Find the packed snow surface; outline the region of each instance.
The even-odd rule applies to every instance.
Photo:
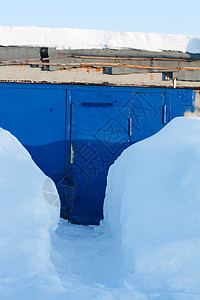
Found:
[[[0,224],[0,299],[25,299],[115,300],[200,300],[200,206],[200,118],[178,118],[173,120],[157,134],[126,149],[111,167],[109,171],[104,210],[105,219],[100,226],[86,226],[72,225],[61,219],[56,230],[58,221],[59,201],[54,185],[35,165],[26,151],[14,137],[4,130],[0,130]]]
[[[200,53],[200,37],[169,34],[148,33],[134,32],[120,32],[114,31],[92,30],[81,29],[61,28],[46,28],[34,27],[12,26],[0,26],[0,45],[5,46],[27,46],[50,47],[55,47],[59,49],[101,49],[105,48],[114,49],[122,49],[126,48],[153,51],[162,51],[166,50],[186,52],[196,53]]]

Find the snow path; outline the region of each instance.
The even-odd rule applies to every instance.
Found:
[[[67,278],[68,279],[74,278],[76,282],[93,283],[94,285],[98,275],[98,282],[102,282],[102,284],[106,284],[107,280],[105,279],[105,275],[103,261],[105,259],[105,255],[109,249],[109,237],[105,235],[103,227],[87,226],[82,226],[74,225],[62,220],[56,233],[53,237],[54,250],[56,250],[55,256],[53,256],[53,262],[56,267],[58,272],[65,270],[64,281],[68,282]],[[102,235],[105,237],[102,240]]]
[[[58,229],[53,235],[52,240],[52,246],[51,259],[55,267],[57,273],[65,290],[61,295],[57,295],[58,299],[79,300],[119,300],[165,300],[175,299],[188,300],[199,300],[200,296],[192,293],[186,293],[182,291],[144,291],[134,276],[127,278],[120,278],[120,273],[118,268],[117,259],[113,262],[110,251],[113,241],[112,237],[105,231],[104,223],[100,226],[83,226],[70,224],[66,221],[61,219]]]
[[[103,225],[99,226],[84,226],[69,224],[66,220],[61,220],[58,228],[52,239],[52,248],[51,259],[59,276],[65,290],[63,297],[59,295],[59,299],[66,299],[74,300],[105,299],[112,300],[119,299],[130,300],[134,299],[144,300],[148,299],[143,295],[135,291],[132,286],[127,287],[118,277],[119,272],[117,263],[113,262],[110,256],[111,245],[113,242],[112,238],[106,233]]]

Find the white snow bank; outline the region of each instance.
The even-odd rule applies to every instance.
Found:
[[[50,246],[51,242],[50,235],[57,227],[59,219],[60,201],[54,183],[38,168],[32,160],[29,154],[18,141],[18,140],[5,130],[0,129],[0,298],[5,299],[9,298],[14,299],[30,299],[34,292],[34,290],[43,289],[48,286],[50,290],[60,288],[60,284],[50,259]]]
[[[105,48],[114,49],[121,49],[125,48],[154,51],[159,51],[168,50],[185,52],[200,53],[200,37],[169,34],[146,33],[134,32],[120,32],[114,31],[92,30],[81,29],[61,28],[41,28],[37,27],[9,26],[0,26],[0,45],[5,46],[27,46],[50,47],[55,47],[61,49],[94,49],[92,48],[101,49]]]
[[[171,293],[176,291],[188,293],[188,298],[191,292],[199,296],[200,289],[200,173],[200,118],[175,118],[163,129],[157,134],[126,149],[109,170],[108,181],[104,209],[105,223],[117,240],[113,251],[121,253],[121,267],[131,277],[131,281],[136,285],[140,286],[143,292],[162,291]],[[172,295],[165,299],[174,299]]]

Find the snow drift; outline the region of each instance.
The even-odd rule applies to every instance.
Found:
[[[131,274],[131,282],[138,285],[145,292],[160,291],[181,292],[191,293],[200,294],[200,183],[200,118],[175,118],[157,134],[126,149],[111,167],[109,171],[104,210],[105,224],[115,237],[114,252],[119,254],[121,258],[121,269],[127,274]],[[165,299],[176,299],[170,296]]]
[[[26,299],[30,298],[35,289],[43,289],[48,286],[50,290],[60,288],[60,284],[50,259],[50,246],[51,242],[50,235],[57,227],[59,219],[60,201],[54,183],[38,168],[32,160],[29,154],[14,136],[0,128],[0,227],[0,297],[2,300],[2,293],[6,299],[10,296],[13,300],[13,295],[19,295],[20,299]],[[23,291],[28,290],[28,296],[23,297]]]

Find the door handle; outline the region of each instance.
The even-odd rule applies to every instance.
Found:
[[[132,135],[132,118],[128,118],[128,136],[131,137]]]
[[[73,164],[74,160],[74,151],[73,146],[71,143],[70,157],[70,164]]]
[[[163,121],[162,119],[164,125],[165,124],[167,123],[167,106],[165,105],[163,105]]]

